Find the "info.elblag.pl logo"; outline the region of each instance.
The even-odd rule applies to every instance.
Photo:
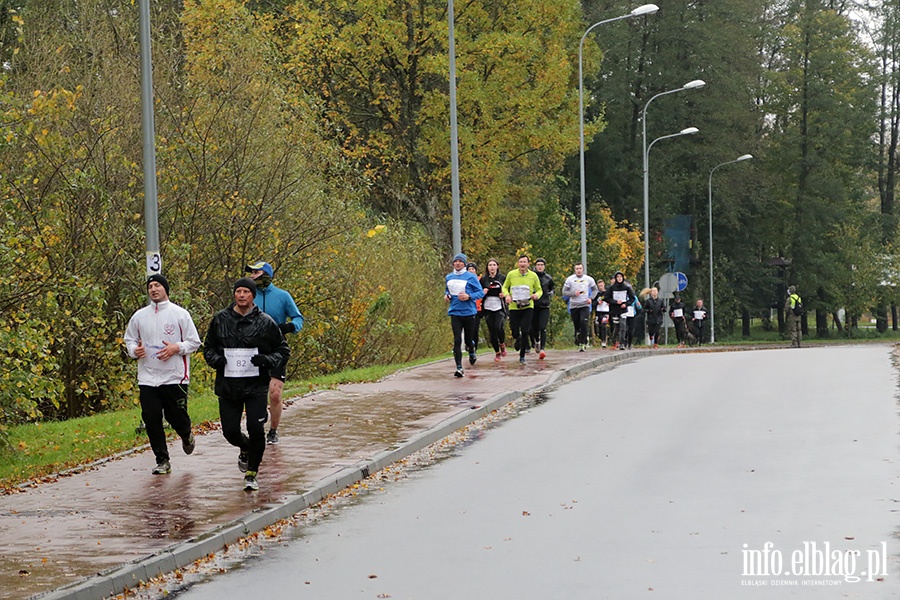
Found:
[[[836,548],[829,542],[803,541],[802,546],[789,551],[783,551],[775,547],[774,542],[767,542],[759,549],[751,549],[748,544],[743,544],[742,557],[743,568],[741,584],[749,586],[832,586],[850,583],[883,581],[887,576],[887,542],[881,542],[879,547],[862,550]]]

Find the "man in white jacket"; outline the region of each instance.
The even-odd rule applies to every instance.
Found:
[[[575,339],[580,351],[584,352],[588,342],[590,317],[592,302],[598,293],[597,285],[594,279],[584,273],[584,266],[581,262],[574,264],[574,273],[567,278],[563,287],[563,296],[567,301],[575,333]]]
[[[162,274],[153,274],[147,280],[150,304],[136,311],[129,321],[124,337],[127,352],[130,357],[138,360],[138,382],[142,417],[156,461],[152,474],[169,474],[171,469],[163,423],[164,417],[181,438],[184,452],[190,455],[196,446],[187,409],[187,395],[190,367],[190,355],[198,349],[201,343],[197,330],[188,311],[169,301],[169,284]]]

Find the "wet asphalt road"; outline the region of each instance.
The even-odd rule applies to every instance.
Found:
[[[438,599],[474,598],[565,599],[848,598],[900,598],[900,420],[898,416],[898,375],[886,346],[676,355],[647,358],[560,387],[543,403],[457,450],[455,455],[366,497],[361,503],[295,532],[292,542],[270,548],[241,567],[178,595],[186,600],[238,597],[341,599],[351,598]]]

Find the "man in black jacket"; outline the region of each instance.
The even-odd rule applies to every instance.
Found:
[[[605,299],[610,308],[610,320],[614,322],[618,322],[618,332],[616,346],[621,350],[625,350],[627,345],[627,307],[633,303],[635,297],[632,288],[625,280],[624,275],[621,271],[616,271],[613,282],[606,292]]]
[[[215,392],[218,397],[223,435],[231,444],[240,448],[237,467],[245,473],[243,489],[250,491],[258,490],[257,474],[266,448],[265,429],[270,372],[284,366],[288,360],[290,349],[276,322],[253,303],[257,290],[253,279],[241,278],[234,285],[234,302],[213,317],[204,344],[204,357],[209,366],[216,369]],[[241,417],[246,409],[247,435],[241,431]]]
[[[546,261],[542,257],[535,260],[535,271],[541,284],[542,290],[541,298],[535,302],[532,325],[530,336],[532,344],[538,354],[538,359],[544,359],[546,355],[546,341],[547,335],[546,331],[549,324],[551,299],[554,293],[555,284],[551,276],[545,271]]]

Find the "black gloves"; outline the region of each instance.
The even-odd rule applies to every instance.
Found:
[[[212,368],[217,370],[222,369],[226,366],[227,360],[225,356],[221,355],[216,357],[214,361],[209,363]]]
[[[257,354],[250,358],[252,365],[259,367],[265,367],[269,366],[269,358],[266,356],[261,354]]]
[[[283,335],[285,336],[289,333],[293,333],[295,330],[293,323],[284,323],[277,325]]]

